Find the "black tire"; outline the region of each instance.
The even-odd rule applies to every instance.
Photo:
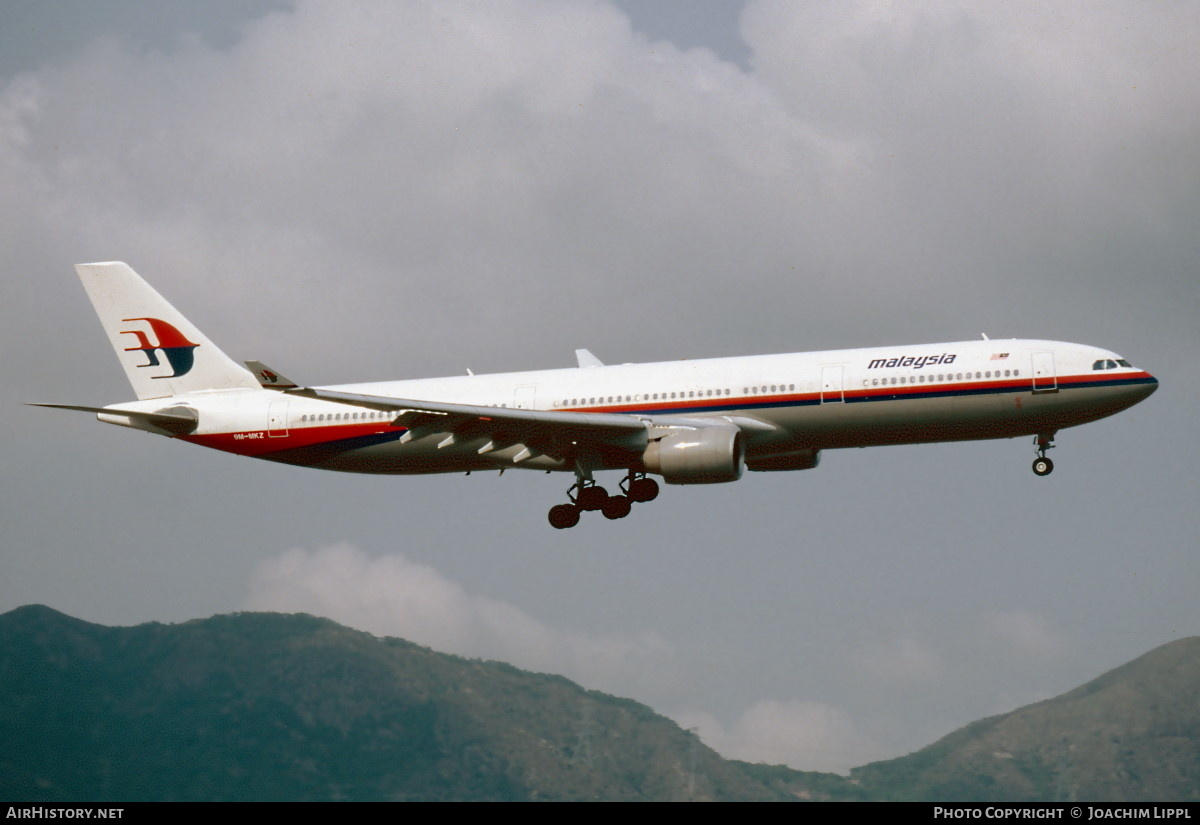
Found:
[[[1039,476],[1047,476],[1052,472],[1054,467],[1053,463],[1049,458],[1043,457],[1038,457],[1033,463],[1032,468],[1034,473]]]
[[[602,509],[609,496],[605,488],[598,486],[592,486],[581,489],[578,493],[576,499],[576,504],[581,510],[593,511]]]
[[[556,529],[566,529],[575,526],[580,521],[580,510],[576,505],[570,504],[560,504],[551,508],[548,514],[549,523]]]
[[[614,520],[626,517],[631,512],[632,506],[632,502],[628,496],[613,496],[608,498],[601,509],[604,516],[610,520]]]
[[[648,478],[643,478],[632,481],[629,486],[629,497],[634,501],[642,503],[652,501],[659,495],[659,485],[655,480]]]

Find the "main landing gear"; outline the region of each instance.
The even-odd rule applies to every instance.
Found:
[[[1033,472],[1039,476],[1045,476],[1050,474],[1054,468],[1054,464],[1046,455],[1046,451],[1054,447],[1053,442],[1053,433],[1049,434],[1040,434],[1036,437],[1035,442],[1038,448],[1038,456],[1034,461],[1032,465]]]
[[[605,489],[593,481],[580,477],[567,493],[571,503],[560,504],[551,508],[548,514],[549,523],[556,529],[565,529],[575,526],[579,521],[582,512],[599,510],[607,519],[614,520],[624,518],[631,512],[633,503],[649,502],[659,495],[659,483],[643,474],[632,472],[619,484],[622,494],[610,496]]]

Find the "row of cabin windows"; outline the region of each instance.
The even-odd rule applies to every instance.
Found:
[[[311,414],[301,415],[301,422],[349,421],[358,420],[373,420],[377,421],[388,420],[394,417],[395,413],[387,411],[360,411],[356,412]]]
[[[723,397],[733,395],[730,387],[721,389],[713,389],[639,394],[635,395],[590,397],[565,399],[559,402],[555,402],[554,406],[575,407],[573,406],[649,401],[685,400],[695,398]],[[777,384],[743,388],[743,394],[747,395],[795,390],[795,384]]]
[[[566,399],[560,402],[556,402],[554,406],[574,406],[604,404],[623,403],[638,401],[655,401],[703,397],[726,396],[731,395],[731,390],[727,389],[710,390],[651,393],[645,394],[574,398]]]
[[[760,387],[755,387],[743,388],[743,394],[757,394],[761,393],[765,394],[769,392],[791,391],[795,391],[795,384],[781,385],[763,385]]]
[[[930,383],[938,383],[946,381],[954,381],[1008,377],[1020,377],[1020,370],[996,370],[971,373],[957,373],[930,375],[919,374],[914,376],[905,376],[865,379],[862,386],[883,386],[901,384]]]

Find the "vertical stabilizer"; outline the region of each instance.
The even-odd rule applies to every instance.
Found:
[[[77,272],[139,400],[171,396],[205,389],[258,388],[260,384],[249,371],[229,358],[131,268],[123,262],[76,264]]]

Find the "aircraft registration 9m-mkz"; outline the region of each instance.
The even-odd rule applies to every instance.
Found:
[[[656,499],[660,486],[650,475],[678,485],[732,482],[750,471],[804,470],[816,467],[823,449],[1034,436],[1036,449],[1033,471],[1043,477],[1054,468],[1046,454],[1057,431],[1112,415],[1141,401],[1157,388],[1157,379],[1112,352],[1091,346],[1043,340],[994,340],[608,366],[584,350],[577,350],[577,368],[318,387],[301,387],[258,362],[235,363],[123,262],[78,264],[79,275],[139,400],[103,407],[56,404],[37,405],[94,412],[100,420],[246,456],[323,469],[360,473],[414,474],[523,469],[574,473],[568,499],[548,512],[554,528],[574,527],[583,511],[599,511],[610,520],[626,517],[634,503]],[[611,495],[594,480],[598,471],[623,471],[619,494]]]

